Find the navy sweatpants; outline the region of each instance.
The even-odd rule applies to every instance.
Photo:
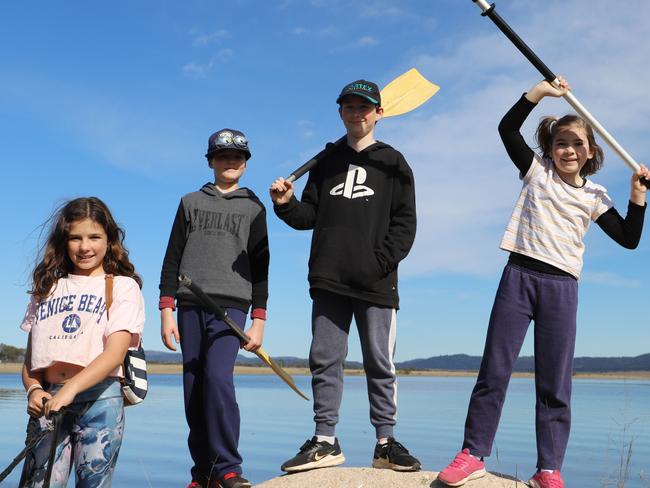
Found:
[[[471,396],[465,427],[464,448],[469,448],[471,454],[478,456],[490,455],[510,377],[530,322],[534,321],[534,343],[535,365],[537,465],[539,469],[561,469],[570,432],[571,418],[570,406],[572,369],[576,331],[576,318],[578,299],[578,282],[572,277],[550,275],[508,264],[504,270],[495,299],[490,319],[485,348],[477,381]]]
[[[240,340],[223,321],[217,320],[214,315],[196,307],[178,307],[178,320],[183,360],[183,375],[185,410],[186,418],[190,431],[188,438],[188,445],[194,464],[191,471],[193,480],[204,482],[209,479],[214,480],[229,472],[241,473],[242,459],[238,451],[240,427],[240,415],[235,393],[233,378],[235,360],[240,347]],[[227,308],[228,315],[243,329],[246,319],[245,311]]]

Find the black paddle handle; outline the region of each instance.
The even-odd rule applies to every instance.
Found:
[[[52,437],[46,472],[43,484],[43,488],[50,488],[50,484],[53,467],[55,461],[58,444],[59,436],[63,419],[66,413],[65,407],[63,407],[58,411],[50,412],[50,417],[52,420],[53,428],[52,433]],[[45,398],[44,403],[45,405]]]
[[[199,300],[204,307],[214,314],[216,318],[226,323],[239,338],[239,339],[245,343],[250,342],[250,337],[241,330],[237,325],[228,315],[226,310],[219,305],[211,298],[195,283],[189,277],[181,275],[179,278],[179,283],[188,288]]]
[[[542,75],[546,80],[550,82],[554,81],[557,77],[541,60],[524,41],[520,38],[518,34],[512,30],[510,26],[504,21],[496,11],[495,3],[492,3],[488,9],[483,11],[481,15],[489,17],[495,24],[517,48],[534,66]],[[477,4],[478,0],[472,0]]]
[[[346,136],[344,136],[338,140],[334,143],[327,143],[325,148],[312,158],[290,174],[285,180],[292,182],[300,178],[307,172],[313,168],[321,159],[329,155],[334,149],[338,147],[346,140]]]

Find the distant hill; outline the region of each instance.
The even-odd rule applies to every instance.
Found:
[[[146,357],[148,362],[166,364],[181,363],[181,354],[179,353],[160,351],[146,351]],[[308,359],[289,356],[274,356],[273,359],[279,364],[284,367],[309,367]],[[236,364],[243,366],[263,366],[262,362],[257,356],[253,356],[238,354]],[[363,365],[359,362],[353,361],[346,361],[346,368],[353,369],[361,369]]]
[[[646,371],[650,370],[650,353],[634,357],[583,357],[574,359],[574,372],[608,372],[631,371]]]
[[[574,358],[574,371],[582,373],[591,372],[650,371],[650,353],[634,357],[582,357]],[[401,369],[431,370],[474,371],[479,369],[481,361],[481,356],[457,355],[439,356],[422,359],[416,359],[397,363],[396,366]],[[518,372],[534,372],[534,356],[524,356],[517,359],[514,370]]]
[[[574,359],[574,372],[591,372],[650,371],[650,353],[634,357],[579,357]],[[396,369],[431,370],[462,371],[476,371],[480,368],[481,357],[462,354],[436,356],[428,358],[416,359],[396,363]],[[151,362],[170,363],[181,363],[181,353],[170,353],[158,351],[147,351],[147,360]],[[291,367],[308,367],[308,359],[289,356],[278,356],[273,359],[282,366]],[[534,372],[534,356],[525,356],[519,358],[515,365],[515,372]],[[240,354],[237,358],[237,365],[249,365],[258,366],[263,364],[257,357],[246,356]],[[346,361],[346,368],[353,369],[362,369],[362,363],[355,361]]]
[[[0,343],[0,362],[7,362],[20,363],[24,362],[26,348],[18,348],[13,346]]]
[[[650,353],[634,357],[579,357],[574,359],[574,373],[591,373],[633,371],[650,371]],[[409,360],[396,363],[396,369],[462,371],[478,371],[482,357],[463,354],[456,354]],[[181,364],[181,352],[171,352],[148,350],[146,353],[147,361],[152,363],[175,364]],[[0,362],[24,362],[25,349],[0,343]],[[273,359],[282,366],[289,367],[308,367],[308,359],[289,356],[278,356]],[[518,359],[515,365],[515,372],[534,372],[534,356],[525,356]],[[262,366],[261,360],[255,356],[238,354],[237,364],[244,366]],[[355,361],[346,361],[345,367],[349,369],[362,369],[362,363]]]

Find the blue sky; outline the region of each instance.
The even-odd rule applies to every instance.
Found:
[[[310,302],[306,277],[310,233],[290,229],[272,214],[267,188],[275,177],[284,176],[344,132],[334,102],[342,85],[362,77],[383,85],[413,66],[442,88],[435,97],[416,111],[380,122],[375,136],[401,150],[416,174],[418,233],[412,253],[400,266],[401,309],[398,315],[397,360],[457,353],[481,354],[493,296],[507,255],[497,247],[520,187],[516,171],[507,157],[495,130],[502,115],[540,76],[470,0],[363,1],[315,0],[185,1],[93,2],[4,2],[0,8],[0,88],[3,182],[0,210],[5,225],[0,266],[3,270],[0,342],[23,346],[26,338],[18,328],[25,307],[41,224],[64,199],[94,194],[105,200],[127,232],[127,246],[143,279],[148,319],[144,338],[146,349],[164,349],[160,341],[157,284],[166,242],[179,198],[212,178],[204,158],[208,135],[224,126],[239,129],[248,135],[253,155],[242,183],[255,191],[267,206],[271,248],[270,299],[265,348],[273,355],[307,356],[310,337]],[[497,10],[555,72],[567,76],[576,95],[638,161],[650,161],[647,132],[650,125],[648,45],[650,34],[650,4],[642,0],[628,0],[623,7],[601,0],[534,1],[500,1]],[[637,251],[623,250],[594,225],[587,236],[584,274],[581,280],[577,355],[635,355],[650,352],[647,263],[650,241],[645,234]],[[593,180],[607,187],[621,212],[626,212],[630,170],[607,147],[605,167]],[[571,111],[563,100],[544,101],[523,129],[530,144],[535,123],[540,116]],[[360,359],[357,334],[351,333],[349,358]],[[531,333],[521,353],[532,354]]]

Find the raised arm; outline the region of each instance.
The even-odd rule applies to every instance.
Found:
[[[509,156],[522,175],[526,174],[531,166],[534,155],[534,151],[528,146],[520,132],[521,127],[528,116],[535,107],[544,97],[548,96],[559,97],[566,93],[570,88],[567,82],[563,78],[559,77],[560,83],[560,88],[556,88],[545,80],[538,83],[534,86],[518,100],[504,116],[498,127],[499,133]]]
[[[597,219],[596,222],[607,235],[620,245],[628,249],[633,249],[637,247],[641,237],[646,206],[646,199],[647,187],[640,181],[642,177],[647,180],[650,176],[650,172],[646,166],[642,164],[637,172],[632,177],[630,198],[626,217],[622,218],[615,208],[611,208]]]
[[[499,133],[506,150],[511,160],[523,175],[527,173],[532,163],[534,152],[526,143],[520,132],[520,129],[527,117],[536,105],[528,100],[523,95],[505,115],[498,126]]]

